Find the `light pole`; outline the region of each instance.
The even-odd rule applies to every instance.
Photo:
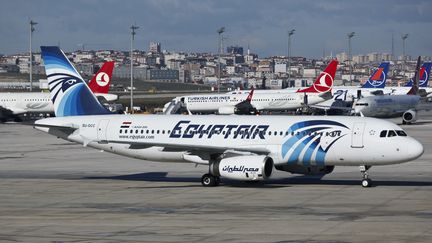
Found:
[[[348,38],[349,53],[348,54],[349,63],[350,73],[350,84],[352,87],[352,66],[351,49],[351,38],[354,37],[355,33],[356,32],[352,32],[347,34]]]
[[[219,47],[217,48],[219,49],[218,54],[218,77],[217,84],[218,94],[220,91],[221,73],[221,52],[223,51],[222,48],[222,35],[225,31],[225,27],[221,27],[221,28],[217,30],[219,43],[218,44]]]
[[[294,34],[295,30],[296,29],[291,29],[293,30],[288,31],[288,58],[287,56],[288,60],[288,81],[290,81],[291,69],[291,59],[290,61],[291,57],[291,36]]]
[[[33,73],[32,68],[33,64],[32,53],[32,36],[35,29],[34,27],[37,23],[32,20],[31,19],[29,23],[30,25],[30,45],[29,49],[30,57],[30,70],[29,74],[30,84],[30,92],[32,92],[32,86],[33,88],[32,82],[33,84],[32,73]]]
[[[130,60],[130,81],[131,85],[130,96],[130,104],[131,114],[135,113],[134,112],[133,105],[133,87],[134,89],[133,80],[133,47],[134,37],[136,33],[135,30],[137,30],[139,27],[135,25],[133,25],[130,27],[131,31],[131,41]]]
[[[404,77],[405,75],[405,69],[406,55],[405,57],[406,53],[406,39],[408,38],[409,34],[402,34],[401,36],[403,43],[403,51],[402,60],[403,58],[402,63],[402,69],[404,72]]]

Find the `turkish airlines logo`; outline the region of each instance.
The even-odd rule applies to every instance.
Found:
[[[102,87],[106,86],[110,81],[110,79],[109,75],[104,72],[101,72],[97,74],[96,79],[97,84]]]
[[[333,85],[333,79],[331,75],[325,72],[323,72],[320,77],[318,81],[313,84],[313,88],[318,92],[320,93],[330,91]]]

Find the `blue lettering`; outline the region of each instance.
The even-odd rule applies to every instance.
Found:
[[[169,137],[172,138],[180,138],[181,136],[181,129],[182,129],[180,125],[183,124],[187,124],[191,122],[189,121],[179,121],[173,129],[172,132],[171,132]]]

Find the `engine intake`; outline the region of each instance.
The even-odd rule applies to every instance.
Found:
[[[246,156],[238,156],[226,158],[214,163],[210,167],[210,171],[212,175],[224,177],[235,180],[252,181],[264,180],[270,177],[272,173],[274,165],[273,159],[267,156],[255,155],[250,155]]]
[[[407,111],[402,115],[403,123],[406,124],[412,123],[416,121],[417,119],[417,112],[413,110],[409,110]]]

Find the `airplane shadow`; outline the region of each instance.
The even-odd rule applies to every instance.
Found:
[[[324,179],[320,177],[312,176],[297,176],[295,177],[277,179],[270,179],[265,181],[249,182],[244,182],[222,178],[222,185],[233,187],[284,187],[292,185],[356,185],[354,186],[360,185],[360,179]],[[81,179],[94,180],[115,180],[138,181],[156,182],[185,183],[196,183],[200,185],[200,177],[170,177],[167,172],[148,172],[146,173],[142,173],[122,175],[112,176],[96,176],[84,177]],[[420,181],[398,180],[373,180],[373,187],[384,186],[432,186],[432,181]],[[183,187],[191,187],[190,186],[180,186]]]

